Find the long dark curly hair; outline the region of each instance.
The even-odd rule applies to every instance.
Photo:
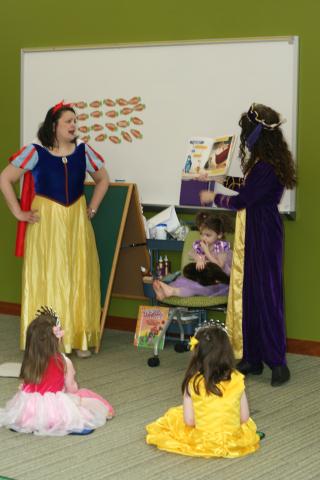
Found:
[[[195,349],[191,360],[182,383],[182,393],[189,394],[188,385],[192,379],[194,389],[196,394],[200,395],[200,383],[204,377],[205,387],[207,394],[212,393],[218,396],[222,396],[222,392],[218,386],[221,381],[231,380],[231,374],[235,367],[235,361],[232,347],[227,334],[225,330],[217,326],[200,328],[196,334],[196,338],[199,342]]]
[[[248,113],[243,113],[239,122],[241,128],[240,143],[240,151],[241,167],[244,175],[250,172],[255,163],[260,160],[270,163],[274,168],[276,174],[281,184],[288,189],[292,189],[296,184],[296,174],[295,167],[292,155],[284,138],[281,128],[277,126],[271,129],[263,127],[258,139],[251,149],[250,156],[247,156],[246,141],[248,137],[257,125],[254,121],[250,120]],[[258,118],[263,120],[265,125],[271,125],[280,123],[280,115],[271,108],[261,104],[254,104],[254,111],[258,114]]]

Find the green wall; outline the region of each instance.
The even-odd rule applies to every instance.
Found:
[[[297,205],[297,218],[295,222],[285,221],[285,293],[288,337],[301,339],[320,340],[320,323],[318,319],[320,307],[320,295],[315,295],[320,259],[318,247],[320,243],[320,232],[318,218],[318,199],[316,182],[320,175],[320,163],[318,159],[320,60],[317,49],[319,42],[320,3],[315,0],[300,2],[289,0],[270,0],[264,3],[253,0],[219,0],[200,0],[196,2],[188,0],[136,0],[108,1],[104,0],[68,2],[59,0],[52,2],[36,0],[1,0],[0,37],[0,54],[1,74],[0,79],[1,101],[0,128],[2,153],[1,168],[10,154],[19,148],[20,63],[20,49],[24,48],[75,45],[178,40],[236,37],[298,35],[300,39],[298,164],[299,183]],[[1,226],[0,244],[1,258],[0,285],[0,301],[20,303],[20,287],[21,261],[12,255],[15,232],[15,222],[1,200],[0,204]],[[135,316],[137,302],[124,302],[114,301],[111,307],[111,314]],[[66,78],[65,82],[76,82],[76,78]]]

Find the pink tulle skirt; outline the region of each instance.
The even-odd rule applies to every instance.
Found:
[[[0,409],[0,426],[6,427],[22,433],[33,433],[39,435],[61,436],[73,433],[80,433],[85,430],[95,429],[104,425],[108,419],[111,419],[114,413],[112,406],[103,398],[97,394],[87,389],[81,389],[75,394],[61,392],[53,393],[48,391],[43,395],[37,392],[33,393],[27,393],[20,391],[9,401],[4,409]]]

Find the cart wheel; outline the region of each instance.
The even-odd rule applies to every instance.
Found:
[[[179,342],[174,345],[174,350],[178,353],[183,353],[189,351],[189,347],[188,343],[184,342]]]
[[[159,356],[153,356],[155,357],[150,357],[148,360],[148,366],[151,367],[156,367],[160,365],[160,361],[158,357]]]

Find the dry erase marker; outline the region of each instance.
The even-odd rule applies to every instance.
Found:
[[[115,182],[125,182],[125,179],[115,179]]]

